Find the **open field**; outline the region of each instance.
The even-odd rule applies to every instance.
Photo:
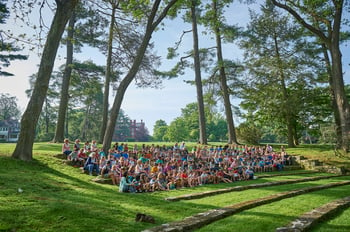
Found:
[[[162,224],[181,220],[195,214],[246,201],[269,196],[274,194],[313,186],[317,186],[350,180],[350,176],[333,177],[326,179],[252,189],[226,193],[198,199],[169,202],[164,198],[236,186],[249,185],[255,183],[264,183],[310,177],[332,175],[323,173],[313,173],[303,174],[299,171],[294,171],[295,175],[260,178],[250,181],[242,181],[228,184],[205,185],[194,188],[185,188],[178,190],[148,193],[127,194],[118,192],[118,187],[106,184],[99,184],[90,180],[94,177],[81,173],[79,169],[67,165],[54,155],[60,152],[61,144],[35,143],[34,148],[34,161],[28,162],[14,160],[10,157],[15,144],[0,144],[0,231],[142,231]],[[350,195],[350,185],[343,185],[299,195],[249,209],[201,227],[198,231],[243,231],[247,232],[274,231],[302,214],[333,200],[345,197]],[[332,216],[330,220],[317,225],[312,231],[350,231],[350,209],[345,209]],[[347,165],[348,160],[330,156],[332,150],[325,147],[313,149],[305,146],[299,150],[304,156],[320,154],[319,156],[329,156],[329,162]],[[139,212],[151,215],[155,218],[156,224],[135,222],[135,215]],[[310,153],[305,154],[308,148]]]

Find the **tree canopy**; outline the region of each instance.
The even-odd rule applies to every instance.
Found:
[[[125,94],[132,82],[139,88],[159,88],[166,78],[179,78],[186,75],[186,82],[196,87],[195,91],[196,98],[181,109],[181,114],[168,123],[160,118],[154,126],[153,139],[157,141],[198,141],[202,143],[209,141],[227,141],[231,143],[258,143],[264,140],[286,142],[290,146],[297,146],[300,142],[323,141],[330,128],[336,135],[335,143],[346,152],[350,146],[350,119],[347,84],[343,78],[343,63],[340,46],[347,37],[346,24],[348,19],[342,17],[346,6],[343,0],[331,1],[288,1],[268,0],[250,12],[246,27],[238,27],[224,10],[233,4],[231,0],[219,1],[158,0],[152,1],[80,1],[76,0],[56,1],[52,6],[43,0],[40,10],[47,5],[54,13],[41,54],[41,62],[37,73],[31,75],[32,85],[28,93],[31,98],[21,119],[21,133],[13,157],[25,160],[32,160],[32,145],[35,139],[52,140],[56,130],[57,143],[65,136],[99,140],[105,151],[109,150],[117,129],[126,138],[128,123],[120,127],[122,121],[131,121],[121,109]],[[157,47],[152,39],[154,35],[167,27],[168,18],[188,25],[189,30],[176,32],[174,46],[168,49],[168,58],[180,57],[178,61],[171,60],[173,67],[167,71],[157,70],[163,59],[156,53]],[[0,31],[2,46],[0,53],[0,67],[8,66],[12,60],[26,58],[18,53],[19,49],[6,32]],[[66,63],[55,72],[56,56],[59,46],[67,44]],[[99,56],[105,58],[102,62],[94,57],[79,61],[73,57],[86,49],[94,49]],[[14,1],[21,9],[16,8],[17,17],[31,14],[31,4],[23,4],[19,1]],[[5,0],[0,3],[0,23],[4,24],[10,15]],[[149,139],[147,128],[143,128],[136,139],[145,140]],[[233,54],[237,45],[243,55]],[[239,98],[240,105],[231,104],[234,98]],[[191,31],[192,41],[184,39]],[[202,45],[209,41],[212,47]],[[0,71],[0,75],[12,75],[4,72]],[[10,113],[18,117],[18,111]],[[180,50],[182,44],[187,51]],[[11,102],[15,103],[16,99],[12,97]],[[10,96],[2,95],[4,99]]]

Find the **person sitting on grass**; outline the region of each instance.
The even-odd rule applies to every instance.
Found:
[[[220,169],[216,171],[217,183],[221,183],[222,182],[227,183],[231,183],[232,181],[228,178],[225,177],[225,173],[224,173],[223,169],[220,168]]]
[[[86,153],[84,153],[84,149],[82,147],[78,152],[78,156],[79,166],[82,167],[83,167],[87,159],[88,158]]]
[[[273,167],[274,165],[274,168],[278,171],[282,171],[283,170],[283,166],[282,161],[278,159],[278,160],[275,161]]]
[[[172,190],[176,189],[176,184],[174,178],[171,176],[170,175],[167,179],[167,188],[168,190]]]
[[[149,183],[150,188],[149,191],[153,192],[158,189],[159,184],[158,183],[157,179],[155,175],[152,175],[150,180]]]
[[[90,147],[92,153],[93,152],[99,152],[98,149],[98,148],[96,140],[92,140]]]
[[[157,179],[159,186],[158,186],[160,190],[167,190],[167,181],[163,173],[161,172],[159,172],[157,176]]]
[[[202,169],[200,176],[198,178],[199,185],[207,184],[209,179],[209,173],[208,175],[209,170],[208,169],[204,169],[203,171]]]
[[[132,174],[135,175],[135,178],[133,178],[132,183],[133,187],[134,185],[135,191],[136,193],[140,193],[142,192],[142,188],[140,179],[140,175],[138,175]]]
[[[105,164],[101,165],[100,163],[100,174],[102,178],[107,177],[111,176],[110,175],[111,167],[111,161],[109,160],[107,160],[103,158],[100,160]],[[106,160],[106,162],[103,161]]]
[[[80,150],[80,140],[78,139],[76,139],[74,145],[74,149],[73,150],[77,152]]]
[[[253,180],[254,178],[254,173],[253,169],[249,166],[248,166],[245,171],[245,180]]]
[[[181,168],[180,169],[178,173],[179,178],[180,180],[180,184],[181,188],[183,188],[187,186],[188,186],[188,176],[187,171]]]
[[[118,165],[116,164],[114,164],[109,172],[109,176],[112,180],[113,185],[119,185],[120,183],[120,176],[121,176],[119,168],[118,170]]]
[[[73,166],[77,166],[78,162],[79,164],[78,153],[76,151],[72,151],[67,157],[68,160],[71,161]]]
[[[66,156],[64,157],[68,157],[68,155],[72,153],[72,150],[70,148],[69,139],[64,139],[64,142],[62,146],[62,153]]]
[[[91,149],[91,145],[89,141],[86,141],[84,144],[84,152],[87,154],[91,152],[92,152]]]
[[[145,173],[141,173],[140,176],[140,180],[141,190],[144,192],[149,192],[150,190],[150,188],[149,179]]]
[[[130,191],[130,185],[131,185],[128,181],[128,173],[126,172],[124,172],[121,178],[119,186],[119,192],[121,192],[125,193]]]
[[[190,170],[188,176],[188,185],[189,187],[193,187],[198,185],[198,176],[196,171],[194,170]]]
[[[158,163],[155,163],[151,168],[151,176],[153,174],[157,174],[159,170],[158,165]]]
[[[99,162],[98,155],[95,151],[95,153],[91,153],[85,163],[84,168],[86,170],[89,172],[89,175],[93,175],[92,174],[95,169],[95,171],[98,176],[99,172]]]

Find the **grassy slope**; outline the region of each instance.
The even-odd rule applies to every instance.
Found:
[[[197,200],[176,202],[164,202],[164,197],[178,195],[224,187],[270,181],[274,181],[289,178],[298,178],[311,175],[299,175],[295,177],[277,177],[265,179],[259,179],[249,182],[241,182],[228,185],[223,184],[217,185],[209,185],[191,189],[184,189],[176,191],[141,194],[121,194],[115,186],[97,184],[91,181],[91,177],[81,173],[79,169],[65,165],[55,155],[62,145],[54,144],[37,143],[34,147],[34,161],[30,163],[11,159],[10,155],[14,148],[14,144],[0,144],[0,231],[14,230],[24,231],[139,231],[153,226],[146,223],[135,223],[134,219],[136,212],[143,212],[154,216],[158,224],[179,220],[187,216],[214,208],[287,190],[317,184],[329,183],[335,181],[335,179],[266,188],[226,194]],[[283,222],[289,220],[300,212],[308,209],[305,204],[312,201],[309,208],[327,201],[341,196],[350,191],[350,187],[343,186],[332,190],[325,190],[304,196],[297,201],[304,202],[299,208],[297,204],[293,204],[294,200],[290,199],[288,205],[293,205],[290,209],[283,203],[275,203],[271,206],[263,206],[241,213],[239,217],[235,216],[234,227],[243,228],[247,231],[266,231],[263,223],[256,223],[249,227],[244,219],[250,215],[259,215],[253,219],[249,217],[246,220],[265,220],[269,226],[269,230],[278,226]],[[208,228],[217,231],[227,231],[227,222],[223,221]],[[346,217],[340,222],[334,222],[328,226],[334,229],[334,223],[341,228],[349,226],[349,222],[344,224]],[[286,209],[276,214],[276,208]],[[18,188],[23,189],[22,193],[18,193]],[[320,199],[313,196],[325,196]]]
[[[333,165],[336,166],[343,166],[349,169],[350,169],[350,156],[346,157],[341,157],[335,153],[334,147],[330,145],[301,145],[296,148],[291,148],[287,149],[287,153],[294,155],[302,155],[308,158],[309,159],[317,159],[327,164]]]

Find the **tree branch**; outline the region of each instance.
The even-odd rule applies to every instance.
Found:
[[[302,25],[313,33],[320,37],[322,40],[328,44],[329,44],[330,38],[325,35],[322,31],[316,28],[310,24],[305,21],[297,12],[286,4],[287,3],[283,4],[275,0],[271,0],[274,5],[285,10],[295,17],[296,20]]]

